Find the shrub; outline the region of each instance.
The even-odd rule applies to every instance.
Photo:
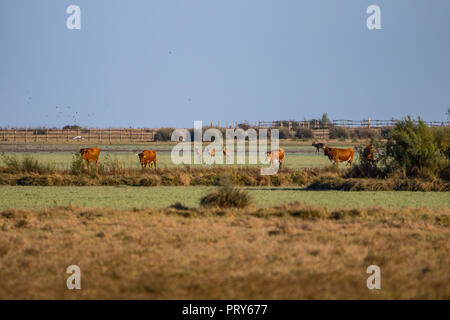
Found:
[[[386,178],[386,170],[380,169],[380,160],[378,156],[377,158],[377,153],[375,153],[375,159],[373,160],[368,159],[364,151],[364,147],[356,148],[359,156],[359,163],[353,165],[353,168],[348,171],[345,177],[354,178]],[[375,141],[372,145],[376,151],[382,149],[382,146],[380,146],[379,142]]]
[[[175,129],[169,128],[160,128],[162,129],[158,129],[154,137],[154,141],[171,141],[171,137],[174,130]]]
[[[122,173],[123,173],[123,166],[117,158],[113,158],[108,154],[102,159],[104,159],[101,164],[100,164],[98,169],[99,173],[106,173],[116,175]]]
[[[251,202],[250,195],[246,191],[238,189],[231,184],[231,177],[227,176],[223,176],[221,180],[222,187],[215,191],[205,196],[201,199],[200,204],[203,207],[211,207],[232,208],[230,207],[239,208],[244,208],[248,206]]]
[[[54,167],[48,163],[47,165],[41,164],[35,159],[32,156],[28,155],[25,156],[20,160],[13,156],[8,156],[3,153],[1,156],[4,165],[7,172],[14,173],[24,172],[25,173],[34,173],[45,174],[54,172]]]
[[[379,134],[376,129],[364,128],[356,128],[352,133],[352,137],[354,137],[360,139],[373,139],[371,140],[378,138]]]
[[[224,186],[226,187],[220,187],[220,189],[207,195],[201,199],[200,204],[203,207],[215,207],[228,208],[232,207],[239,208],[244,208],[248,206],[251,202],[249,194],[247,192],[234,187]]]
[[[190,208],[184,205],[180,202],[177,202],[169,206],[169,208],[172,208],[180,210],[189,210]]]
[[[21,170],[20,162],[19,161],[16,157],[8,156],[3,153],[1,155],[2,161],[4,165],[6,170],[13,173],[16,172],[20,172]]]
[[[83,128],[78,125],[66,125],[61,129],[66,130],[82,130]]]
[[[40,166],[38,161],[31,156],[27,155],[22,160],[21,167],[22,165],[22,171],[27,172],[39,172],[40,170]]]
[[[323,128],[329,127],[328,126],[330,122],[330,119],[329,121],[327,113],[324,113],[322,116],[322,117],[320,121],[320,126]]]
[[[446,158],[450,160],[450,128],[434,128],[432,129],[433,135],[433,139],[438,149]]]
[[[36,128],[38,129],[34,129],[34,135],[45,135],[47,131],[47,129],[45,128]]]
[[[380,132],[381,136],[382,137],[386,139],[387,139],[392,131],[393,128],[391,127],[383,127]]]
[[[295,133],[295,136],[300,139],[302,139],[304,140],[313,138],[313,133],[312,129],[308,128],[298,128]]]
[[[80,154],[79,153],[75,153],[72,158],[71,167],[71,173],[75,175],[79,175],[83,172],[84,168],[84,162]]]
[[[288,128],[284,127],[280,127],[282,128],[279,128],[279,139],[287,139],[292,138],[292,136],[291,132]]]
[[[439,156],[439,150],[433,138],[432,132],[421,119],[416,123],[409,117],[397,123],[389,136],[386,146],[386,158],[395,169],[399,169],[408,176],[416,176],[420,175],[430,176],[437,174],[438,168],[437,164]]]
[[[341,127],[336,126],[329,128],[329,135],[330,139],[338,139],[343,140],[349,138],[350,135],[348,131],[345,127]]]

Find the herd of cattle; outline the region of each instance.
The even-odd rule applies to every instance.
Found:
[[[314,143],[311,145],[315,147],[317,152],[323,151],[325,156],[328,156],[329,160],[337,164],[340,162],[348,162],[352,168],[354,153],[354,148],[348,148],[344,149],[340,148],[331,148],[322,143]],[[90,163],[93,162],[97,165],[100,153],[100,149],[96,147],[84,148],[80,149],[81,158],[86,161],[88,170],[90,167]],[[150,169],[153,164],[156,169],[156,165],[157,159],[155,150],[145,150],[136,155],[138,155],[141,166],[144,170],[148,165]],[[285,150],[280,148],[278,151],[268,151],[266,160],[272,164],[278,162],[282,169],[285,157]],[[363,157],[370,161],[374,161],[374,149],[372,145],[364,147],[363,153]],[[224,147],[223,150],[223,155],[229,156],[231,151]],[[209,155],[213,157],[215,156],[215,149],[208,150]],[[201,151],[196,150],[197,153]]]

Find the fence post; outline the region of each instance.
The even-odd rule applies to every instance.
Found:
[[[145,129],[141,128],[141,142],[143,142],[143,138],[144,130]]]
[[[122,129],[120,129],[119,132],[119,139],[121,143],[122,141]]]
[[[109,129],[109,136],[108,134],[109,138],[109,144],[111,144],[111,126]]]
[[[48,127],[46,130],[46,142],[48,142]]]

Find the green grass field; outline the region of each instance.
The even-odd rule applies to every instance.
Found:
[[[73,205],[87,207],[108,207],[120,209],[145,208],[163,208],[178,202],[190,207],[198,207],[200,198],[214,188],[208,187],[110,187],[105,186],[99,187],[34,187],[0,186],[0,209],[13,208],[24,208],[33,209],[58,206]],[[450,206],[450,197],[448,193],[442,192],[401,192],[397,191],[369,192],[321,191],[306,191],[294,188],[246,188],[250,194],[256,206],[262,206],[266,207],[295,201],[299,201],[308,205],[323,206],[331,208],[341,208],[384,207],[389,208],[412,207],[420,207],[437,208]]]
[[[60,170],[69,169],[73,158],[74,152],[6,152],[5,155],[14,156],[20,159],[26,156],[31,156],[35,159],[44,164],[52,164],[54,168]],[[317,167],[321,167],[331,165],[327,157],[323,156],[323,154],[295,153],[287,153],[285,161],[285,166],[294,169],[299,169]],[[109,159],[114,160],[112,161],[118,160],[121,165],[125,168],[140,168],[139,159],[135,152],[102,152],[100,156],[99,163],[105,162]],[[174,167],[178,166],[171,161],[171,156],[169,152],[157,152],[157,165],[162,168],[166,167],[168,168]],[[339,164],[344,168],[345,164]],[[248,163],[248,158],[245,162]]]
[[[81,147],[90,146],[87,144],[74,143],[56,145],[50,144],[20,144],[14,145],[0,144],[0,154],[2,151],[5,155],[14,156],[20,159],[25,156],[30,156],[45,164],[52,164],[55,168],[60,170],[69,169],[74,154]],[[176,166],[171,160],[171,156],[170,151],[176,143],[171,143],[163,142],[161,143],[150,143],[147,145],[133,145],[129,144],[117,145],[98,145],[101,151],[99,162],[101,163],[110,160],[108,159],[117,160],[125,168],[140,168],[139,161],[136,153],[146,149],[153,149],[157,151],[157,160],[158,166],[170,168]],[[280,146],[286,150],[285,166],[294,169],[299,169],[325,166],[330,165],[330,160],[321,153],[317,154],[314,147],[312,147],[310,142],[296,141],[281,142]],[[329,145],[337,147],[354,147],[362,143],[349,143],[335,142]],[[246,165],[248,165],[248,152],[246,155]],[[357,161],[357,154],[355,154],[355,161]]]

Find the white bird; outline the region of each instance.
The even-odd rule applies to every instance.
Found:
[[[77,137],[73,137],[72,140],[84,139],[83,138],[82,136],[75,136]]]

